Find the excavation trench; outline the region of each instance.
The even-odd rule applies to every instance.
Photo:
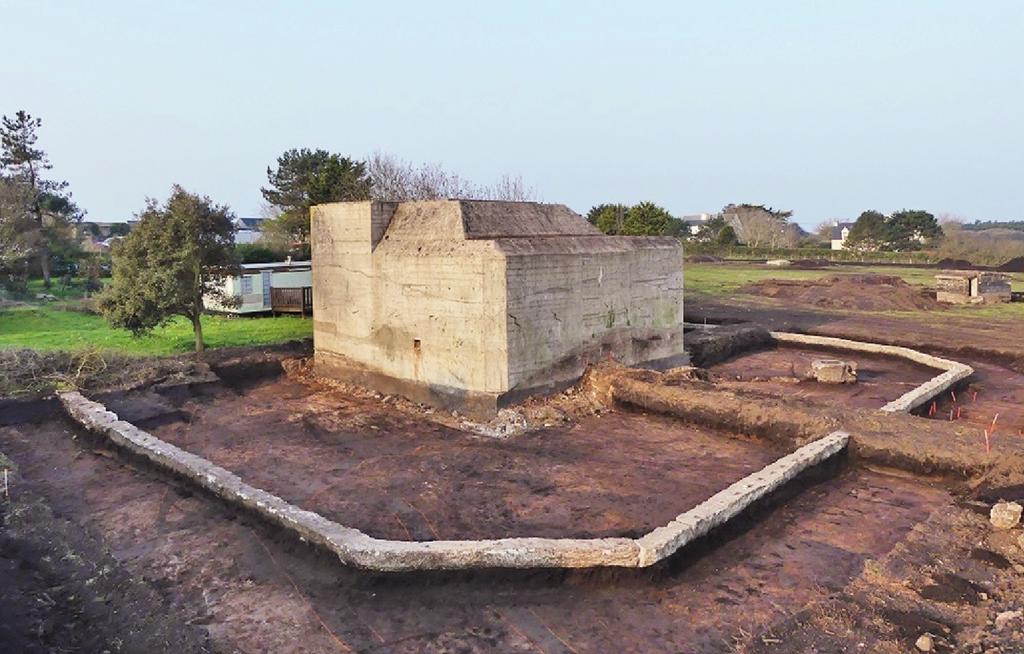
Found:
[[[83,533],[96,534],[127,573],[151,581],[182,621],[205,626],[218,649],[285,650],[298,641],[311,651],[340,651],[336,638],[354,651],[420,651],[441,646],[475,651],[522,650],[568,651],[559,638],[576,651],[599,651],[638,642],[657,642],[664,650],[716,651],[736,633],[759,633],[810,603],[837,593],[858,576],[866,560],[883,556],[934,508],[951,504],[950,494],[941,487],[881,472],[841,467],[800,479],[783,493],[659,567],[642,571],[485,571],[380,575],[338,566],[336,559],[206,494],[172,480],[166,474],[111,453],[106,443],[61,420],[0,428],[0,449],[20,464],[14,493],[45,499],[58,517]]]

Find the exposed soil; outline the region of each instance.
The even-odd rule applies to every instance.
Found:
[[[570,537],[638,536],[667,522],[735,481],[773,461],[783,453],[778,447],[680,423],[669,418],[618,412],[586,417],[573,425],[530,432],[510,439],[483,437],[396,412],[385,403],[279,377],[238,393],[223,389],[172,403],[136,393],[119,399],[106,398],[109,407],[160,438],[198,454],[297,505],[378,537],[406,540],[492,538],[519,536]]]
[[[939,261],[935,264],[935,267],[940,269],[961,270],[971,270],[975,268],[974,264],[968,260],[960,259],[946,258]]]
[[[913,286],[896,276],[868,274],[836,274],[813,280],[785,280],[773,279],[760,281],[744,287],[739,292],[772,298],[785,302],[826,308],[867,311],[912,310],[926,310],[938,307],[937,302],[918,287]]]
[[[889,316],[881,314],[861,314],[849,311],[837,311],[806,306],[767,306],[749,295],[740,294],[730,297],[691,296],[687,300],[687,320],[696,323],[739,325],[750,323],[760,325],[775,331],[789,331],[902,346],[953,357],[965,362],[983,360],[1024,374],[1024,341],[1019,320],[1011,318],[1000,319],[945,315],[933,320],[928,313],[917,316]]]
[[[994,498],[1024,499],[1024,459],[1014,430],[1024,419],[1024,374],[1024,344],[1018,325],[951,319],[936,323],[726,303],[689,302],[688,319],[700,322],[702,314],[733,322],[755,315],[774,328],[894,343],[954,355],[979,370],[970,387],[959,390],[960,421],[887,416],[857,407],[864,397],[789,396],[764,385],[730,391],[661,375],[664,391],[721,394],[721,411],[761,420],[789,421],[809,436],[828,426],[815,411],[860,421],[859,430],[890,458],[934,451],[961,462],[971,456],[993,467],[962,497],[929,478],[872,467],[862,456],[830,477],[800,480],[779,503],[761,508],[676,555],[667,565],[644,571],[523,571],[386,575],[359,572],[147,466],[129,461],[55,416],[55,404],[0,406],[0,450],[17,465],[0,535],[0,644],[18,651],[531,652],[908,652],[922,633],[933,634],[937,652],[1024,652],[1024,619],[997,630],[996,614],[1021,608],[1024,562],[1019,531],[992,531],[987,512]],[[247,361],[214,365],[224,383],[172,382],[157,393],[135,391],[126,416],[166,438],[215,440],[217,456],[253,467],[255,485],[273,484],[322,510],[392,511],[391,537],[433,538],[438,523],[486,534],[562,523],[583,530],[633,530],[680,498],[714,492],[755,458],[783,448],[663,418],[615,412],[540,432],[497,441],[432,424],[380,401],[264,377],[278,369],[277,361]],[[346,493],[309,477],[305,470],[322,470],[362,484]],[[985,456],[976,430],[999,410],[993,454]],[[769,373],[787,364],[767,351],[746,357]],[[901,372],[882,370],[878,399],[897,391]],[[403,513],[394,509],[392,487],[418,494]],[[555,500],[569,496],[585,511],[561,513]],[[936,414],[953,406],[951,396],[937,403]],[[639,482],[653,472],[654,485]]]
[[[1024,257],[1017,257],[1006,262],[998,267],[997,270],[1001,272],[1024,272]]]
[[[706,547],[693,549],[653,579],[648,573],[620,576],[583,571],[504,574],[390,576],[358,573],[286,537],[202,494],[195,494],[160,473],[128,465],[58,420],[39,425],[0,428],[0,449],[20,464],[14,487],[16,501],[28,493],[44,499],[68,526],[70,539],[94,533],[119,566],[160,595],[163,610],[207,631],[213,650],[253,652],[607,652],[689,652],[759,651],[769,641],[773,652],[803,652],[804,615],[831,601],[859,607],[862,579],[896,552],[899,574],[877,588],[894,595],[921,575],[914,548],[900,554],[899,543],[927,525],[931,510],[944,507],[964,522],[952,530],[928,525],[928,546],[939,549],[961,540],[976,542],[985,517],[956,507],[947,491],[916,480],[863,469],[845,470],[723,534]],[[854,633],[818,632],[818,639],[835,638],[874,652],[906,652],[918,633],[904,634],[882,617]],[[932,615],[931,602],[917,596],[911,604],[900,597],[872,600],[871,616],[886,607],[924,616]],[[997,599],[983,601],[968,618],[994,611]],[[29,623],[13,622],[10,630],[34,639]],[[1016,563],[1020,556],[986,545]],[[976,584],[978,573],[956,572]],[[991,568],[1003,576],[1017,573]]]
[[[908,361],[863,353],[822,349],[781,347],[747,353],[711,367],[715,377],[730,388],[744,389],[804,400],[815,400],[822,403],[841,403],[845,406],[865,408],[878,408],[895,399],[941,372]],[[824,358],[835,358],[856,362],[858,379],[854,384],[834,384],[820,383],[807,378],[813,360]]]

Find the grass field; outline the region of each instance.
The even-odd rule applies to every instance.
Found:
[[[687,291],[710,294],[719,294],[731,292],[749,284],[768,279],[815,279],[829,275],[844,273],[856,273],[861,274],[872,273],[898,276],[908,283],[923,286],[932,285],[937,271],[929,269],[894,267],[835,266],[816,270],[802,270],[783,268],[775,268],[754,264],[717,264],[687,263],[685,267],[685,287]],[[1024,291],[1024,275],[1015,273],[1013,288],[1017,291]]]
[[[169,324],[143,337],[135,338],[128,331],[111,328],[102,317],[94,314],[45,306],[22,306],[0,311],[0,347],[30,348],[45,351],[74,351],[86,349],[112,350],[128,354],[147,355],[166,355],[187,352],[195,349],[191,324],[183,318],[176,318]],[[219,316],[203,316],[204,340],[208,348],[271,344],[312,337],[312,320],[294,316],[248,318]]]

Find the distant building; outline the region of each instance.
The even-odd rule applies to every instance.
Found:
[[[846,249],[846,242],[850,232],[854,224],[853,222],[837,222],[834,223],[831,234],[831,250],[842,250]]]
[[[267,218],[249,217],[234,218],[235,230],[235,240],[236,244],[246,244],[256,242],[262,235],[262,224]]]
[[[686,215],[679,218],[686,226],[691,236],[698,234],[702,227],[710,220],[719,214],[703,213]]]
[[[222,282],[222,290],[227,297],[236,297],[239,303],[234,306],[225,306],[209,298],[205,299],[205,308],[212,311],[237,314],[263,313],[267,312],[311,314],[312,308],[312,266],[310,261],[286,261],[277,263],[241,264],[241,275],[227,278]]]
[[[1012,300],[1011,284],[1011,276],[1005,273],[982,271],[949,271],[935,276],[936,284],[936,301],[953,304],[1004,303]]]

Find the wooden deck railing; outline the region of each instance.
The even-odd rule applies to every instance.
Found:
[[[312,287],[281,288],[273,287],[271,291],[271,309],[273,313],[299,313],[303,316],[312,314]]]

